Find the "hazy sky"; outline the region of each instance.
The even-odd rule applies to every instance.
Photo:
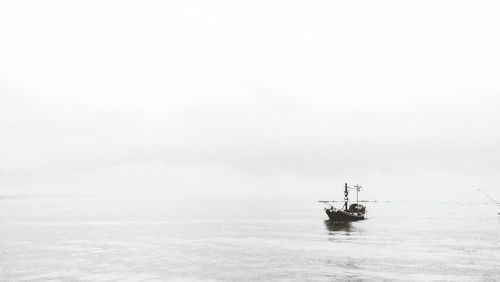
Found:
[[[107,1],[12,1],[0,1],[0,193],[47,192],[84,193],[148,192],[157,193],[231,194],[290,193],[320,198],[341,198],[343,182],[363,184],[367,197],[375,198],[387,195],[426,197],[451,192],[453,196],[477,195],[473,188],[480,187],[494,195],[500,195],[500,9],[498,1]]]

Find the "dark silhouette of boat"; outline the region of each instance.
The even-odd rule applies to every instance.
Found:
[[[325,211],[331,221],[336,222],[345,222],[356,221],[365,219],[365,215],[367,212],[365,205],[359,204],[358,195],[355,203],[348,205],[349,200],[348,197],[349,192],[348,189],[353,189],[350,187],[348,187],[347,183],[345,183],[344,196],[344,205],[342,209],[335,208],[332,204],[329,208],[325,208]],[[361,187],[361,186],[357,185],[353,187],[357,190],[357,195]]]

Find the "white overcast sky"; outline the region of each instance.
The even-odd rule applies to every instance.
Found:
[[[364,184],[367,197],[440,195],[447,193],[469,197],[478,187],[500,196],[500,3],[496,1],[125,1],[13,1],[0,1],[0,193],[136,193],[230,194],[289,193],[321,198],[341,198],[343,181]]]

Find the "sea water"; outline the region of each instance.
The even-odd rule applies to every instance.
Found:
[[[328,222],[322,204],[310,199],[290,199],[263,197],[215,197],[211,198],[105,199],[0,199],[0,281],[7,281],[214,281],[487,281],[500,281],[500,217],[496,208],[488,203],[450,202],[388,202],[366,203],[368,220],[346,224],[333,224]]]

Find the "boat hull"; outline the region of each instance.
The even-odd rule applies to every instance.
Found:
[[[325,209],[326,213],[331,221],[338,222],[346,222],[353,221],[364,220],[365,218],[364,214],[354,212],[350,212],[338,209]]]

